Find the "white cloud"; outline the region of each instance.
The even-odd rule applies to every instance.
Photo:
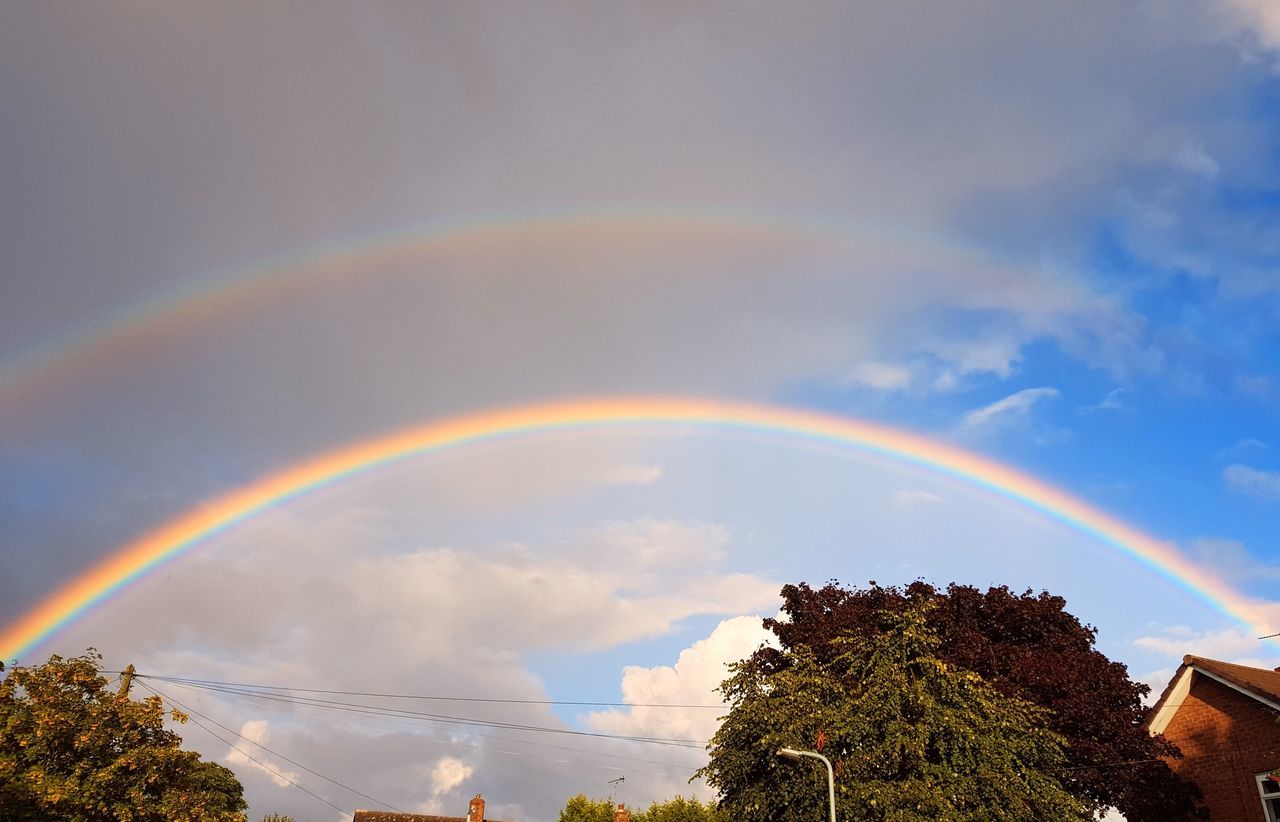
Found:
[[[448,792],[459,786],[474,773],[474,768],[456,757],[447,756],[438,759],[432,768],[430,776],[430,789],[432,794],[437,796]]]
[[[1278,663],[1258,653],[1264,650],[1263,644],[1252,631],[1237,627],[1211,631],[1194,631],[1186,626],[1170,626],[1159,634],[1140,637],[1134,640],[1133,644],[1145,650],[1166,654],[1178,659],[1187,654],[1258,667],[1273,667]]]
[[[918,489],[906,489],[896,491],[893,496],[893,503],[895,507],[903,509],[915,508],[922,505],[928,505],[941,502],[942,498],[934,493]]]
[[[1032,411],[1042,401],[1059,396],[1059,391],[1052,386],[1024,389],[981,408],[970,411],[963,418],[960,428],[962,433],[996,432],[1002,430],[1020,430],[1027,431],[1033,429]]]
[[[1280,499],[1280,472],[1275,472],[1256,469],[1240,464],[1233,464],[1224,469],[1223,476],[1229,488],[1238,492],[1266,499]]]
[[[1130,409],[1124,402],[1123,398],[1129,391],[1124,388],[1117,388],[1107,393],[1103,399],[1096,404],[1083,407],[1082,411],[1088,413],[1100,411],[1125,411]]]
[[[747,657],[763,644],[777,644],[772,632],[765,629],[760,616],[740,616],[721,621],[708,637],[698,640],[680,653],[674,665],[649,667],[629,666],[624,669],[621,685],[623,700],[633,705],[625,710],[615,709],[593,712],[588,717],[590,725],[599,730],[613,733],[699,740],[709,739],[717,727],[723,711],[715,708],[666,709],[642,705],[724,705],[723,698],[715,689],[729,676],[727,665]]]
[[[242,738],[223,760],[229,764],[246,766],[259,770],[268,775],[277,786],[284,787],[299,780],[299,775],[295,772],[287,770],[277,762],[265,751],[258,747],[267,743],[269,735],[269,724],[267,720],[250,720],[243,724],[239,733]]]
[[[1206,152],[1202,145],[1186,143],[1175,154],[1174,161],[1179,167],[1188,172],[1206,177],[1215,177],[1220,169],[1216,160]]]
[[[663,469],[661,465],[650,465],[630,463],[615,466],[606,473],[605,480],[608,484],[623,485],[649,485],[658,481],[663,476]]]
[[[899,390],[909,387],[912,381],[912,370],[904,366],[872,361],[864,361],[855,365],[849,375],[850,381],[858,385],[880,390]]]

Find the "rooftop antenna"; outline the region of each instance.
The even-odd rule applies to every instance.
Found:
[[[609,800],[612,804],[615,798],[615,794],[619,784],[625,782],[625,776],[621,776],[615,779],[607,781],[612,786]]]

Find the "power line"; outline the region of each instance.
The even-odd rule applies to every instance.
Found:
[[[136,673],[138,677],[145,676],[162,681],[279,691],[287,691],[333,695],[441,701],[564,706],[669,708],[674,709],[726,709],[724,704],[627,703],[621,702],[517,699],[513,698],[493,698],[350,691],[241,683],[153,674]]]
[[[363,798],[383,806],[393,811],[404,813],[403,810],[362,792],[316,771],[276,751],[270,749],[255,740],[247,738],[241,733],[194,709],[179,702],[175,699],[162,693],[150,685],[146,685],[148,689],[180,708],[185,712],[198,716],[250,743],[272,755]]]
[[[356,713],[414,719],[422,721],[453,725],[496,728],[619,740],[686,748],[702,748],[707,744],[705,740],[697,740],[612,734],[551,727],[521,723],[484,720],[475,718],[446,715],[366,704],[262,692],[250,689],[197,684],[186,682],[173,682],[175,685],[295,705]]]
[[[349,811],[334,804],[296,782],[227,740],[196,719],[191,719],[192,722],[215,738],[276,776],[337,811],[344,814],[349,814]],[[145,683],[138,683],[154,693],[163,700],[166,698],[153,688]]]

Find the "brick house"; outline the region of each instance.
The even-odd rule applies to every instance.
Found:
[[[466,817],[459,817],[367,810],[356,810],[352,822],[499,822],[495,820],[490,820],[485,818],[485,801],[481,795],[477,794],[470,802]]]
[[[1180,748],[1184,758],[1168,761],[1171,769],[1199,785],[1214,822],[1280,822],[1280,784],[1267,776],[1280,767],[1280,670],[1260,669],[1187,655],[1149,714],[1148,727],[1152,733],[1162,733]]]

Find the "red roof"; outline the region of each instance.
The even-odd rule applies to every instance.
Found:
[[[1222,679],[1265,700],[1273,702],[1280,702],[1280,671],[1256,668],[1226,662],[1188,655],[1183,660],[1183,666],[1189,665]]]

